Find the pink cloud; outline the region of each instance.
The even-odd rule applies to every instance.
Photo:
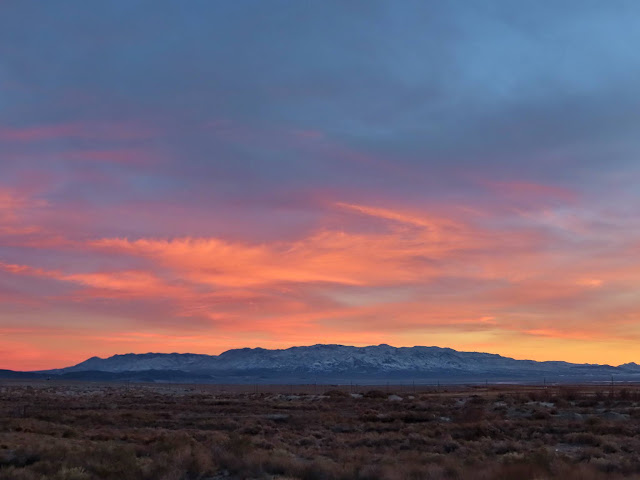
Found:
[[[574,243],[521,223],[504,221],[497,229],[479,207],[446,215],[443,208],[427,210],[394,206],[380,202],[374,205],[324,200],[313,205],[325,209],[322,224],[285,241],[281,238],[258,242],[213,236],[165,238],[153,236],[134,238],[93,238],[90,232],[56,230],[59,242],[20,244],[39,254],[23,263],[1,259],[0,269],[25,283],[30,276],[68,286],[60,293],[46,292],[54,306],[90,306],[107,317],[120,314],[129,318],[127,328],[110,330],[110,348],[161,346],[164,336],[191,330],[177,345],[211,351],[236,342],[280,346],[293,342],[307,343],[312,338],[350,343],[366,334],[371,339],[426,342],[436,334],[453,345],[470,345],[474,334],[478,344],[511,346],[526,345],[540,335],[557,342],[558,358],[567,358],[560,349],[579,337],[583,342],[618,341],[633,337],[632,327],[639,317],[633,294],[640,281],[640,263],[616,244],[625,240],[599,230],[598,242],[591,244],[590,230],[581,231],[582,249],[576,249]],[[47,206],[35,198],[7,188],[0,193],[0,214],[12,228],[25,227],[23,212]],[[48,253],[48,265],[55,264],[56,255],[70,247],[89,261],[64,263],[61,259],[55,268],[38,266],[39,255]],[[196,342],[198,332],[224,336],[228,340]],[[604,249],[599,237],[606,234],[609,242]],[[607,332],[600,326],[606,318]]]
[[[147,151],[139,149],[108,149],[103,150],[80,150],[65,152],[58,155],[62,158],[82,162],[112,163],[132,165],[149,165],[157,162],[157,158],[152,155]]]
[[[500,182],[491,180],[481,179],[479,183],[485,186],[495,194],[502,197],[507,197],[513,201],[520,202],[535,203],[545,205],[551,202],[562,202],[566,204],[574,204],[580,197],[579,193],[567,187],[553,185],[519,181],[510,181]]]
[[[29,194],[13,188],[4,188],[0,186],[0,242],[3,236],[7,237],[16,236],[23,236],[37,233],[41,230],[40,226],[31,224],[24,218],[27,212],[47,207],[48,203],[42,199],[33,197]]]
[[[26,143],[62,139],[92,139],[115,140],[138,140],[150,138],[156,134],[155,129],[145,126],[136,124],[82,123],[65,123],[61,124],[55,124],[21,127],[0,126],[0,141]]]

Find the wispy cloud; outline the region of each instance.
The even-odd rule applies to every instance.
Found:
[[[145,126],[129,123],[88,123],[63,123],[18,127],[4,126],[0,125],[0,142],[33,143],[54,140],[68,140],[72,139],[91,140],[113,140],[122,141],[148,139],[156,134],[155,129]]]

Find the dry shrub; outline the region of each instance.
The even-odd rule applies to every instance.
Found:
[[[381,390],[370,390],[366,392],[365,391],[364,396],[365,398],[374,399],[387,399],[389,395],[389,393],[387,393]]]
[[[343,390],[336,389],[332,389],[325,392],[324,395],[327,396],[332,399],[339,399],[351,397],[349,393]]]
[[[600,440],[597,436],[590,433],[584,432],[577,432],[575,433],[571,433],[565,436],[565,440],[567,443],[583,445],[600,446]]]
[[[640,478],[640,408],[630,403],[635,391],[599,402],[594,388],[551,389],[544,391],[505,387],[473,395],[474,390],[452,389],[448,392],[421,392],[417,402],[386,402],[389,393],[373,389],[364,398],[351,400],[346,390],[336,388],[328,397],[278,395],[277,391],[257,394],[201,393],[179,386],[148,386],[126,390],[112,387],[96,396],[90,392],[103,386],[69,388],[75,395],[60,395],[60,389],[40,390],[15,387],[0,390],[0,480],[90,479],[123,480],[189,480],[222,478],[227,471],[229,480],[258,479],[404,480],[408,479],[455,480],[532,479],[594,480]],[[606,400],[613,413],[631,415],[626,421],[595,416]],[[558,398],[557,416],[549,415],[553,410],[528,402]],[[25,417],[15,418],[10,415],[17,405],[25,404],[28,395],[30,406]]]
[[[82,467],[70,467],[72,468],[62,467],[50,480],[90,480],[91,478],[90,474]]]
[[[477,423],[483,420],[485,416],[485,409],[481,406],[469,404],[464,406],[459,412],[456,417],[456,420],[461,423]]]

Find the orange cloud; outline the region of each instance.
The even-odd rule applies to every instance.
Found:
[[[447,229],[451,230],[455,229],[459,229],[463,226],[450,219],[434,217],[430,218],[423,216],[414,215],[383,208],[378,208],[360,205],[337,202],[334,206],[366,215],[396,222],[403,224],[430,229],[434,233]]]
[[[522,333],[529,335],[548,337],[566,339],[588,340],[592,340],[594,337],[594,332],[569,331],[565,331],[557,329],[547,328],[536,329],[526,330]]]
[[[322,342],[355,343],[363,341],[409,344],[434,344],[462,348],[466,345],[502,345],[506,351],[514,345],[528,345],[526,352],[536,352],[532,341],[537,337],[553,340],[554,350],[537,354],[539,359],[556,352],[557,359],[585,359],[585,354],[572,341],[595,346],[640,337],[634,326],[638,322],[636,286],[640,281],[640,262],[611,247],[603,251],[600,243],[579,249],[561,237],[514,223],[491,224],[493,220],[473,211],[460,211],[456,217],[430,214],[418,211],[339,202],[330,205],[329,215],[339,215],[344,229],[323,227],[289,241],[246,242],[214,237],[142,238],[67,239],[82,255],[104,257],[122,267],[108,270],[83,263],[84,271],[62,263],[56,268],[43,268],[12,262],[0,263],[0,270],[10,275],[41,278],[66,285],[65,293],[50,296],[54,306],[66,305],[70,295],[79,307],[95,305],[96,299],[117,299],[121,302],[107,302],[114,314],[123,315],[141,331],[125,335],[120,328],[102,332],[110,348],[163,350],[162,344],[209,354],[238,345],[277,346]],[[5,212],[20,212],[29,202],[14,195],[4,197]],[[29,249],[61,248],[55,245],[31,245]],[[173,342],[162,336],[179,335]],[[163,331],[157,313],[161,311]]]
[[[149,272],[139,271],[121,271],[67,274],[57,271],[40,269],[24,265],[0,263],[0,269],[13,274],[26,275],[73,283],[91,288],[91,295],[106,297],[143,296],[148,297],[164,295],[175,296],[184,295],[188,290],[166,283]]]
[[[140,239],[108,238],[92,242],[91,246],[97,249],[147,258],[182,275],[193,282],[219,287],[247,287],[280,283],[331,283],[356,286],[374,286],[426,280],[442,274],[445,268],[450,275],[465,274],[457,269],[468,271],[467,267],[456,265],[456,255],[492,246],[486,235],[469,226],[444,218],[414,216],[391,210],[340,203],[337,207],[386,221],[418,227],[418,231],[401,229],[371,233],[356,233],[333,230],[322,230],[297,241],[254,244],[227,241],[217,238]],[[472,276],[483,277],[487,272],[466,272]],[[446,267],[436,264],[445,259],[451,261]]]

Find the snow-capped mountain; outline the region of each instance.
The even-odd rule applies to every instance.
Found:
[[[292,377],[370,378],[419,377],[429,378],[455,376],[486,378],[502,377],[567,376],[601,376],[613,374],[640,374],[640,368],[634,364],[626,364],[616,368],[608,365],[574,364],[560,361],[540,362],[529,360],[518,360],[494,354],[471,352],[461,352],[448,348],[418,346],[398,348],[383,344],[375,346],[360,347],[336,345],[317,345],[271,350],[260,348],[249,348],[229,350],[217,356],[196,354],[158,353],[116,355],[105,359],[93,357],[77,365],[51,373],[94,372],[108,372],[113,373],[159,371],[183,372],[190,374],[243,378],[258,377],[262,379]]]

